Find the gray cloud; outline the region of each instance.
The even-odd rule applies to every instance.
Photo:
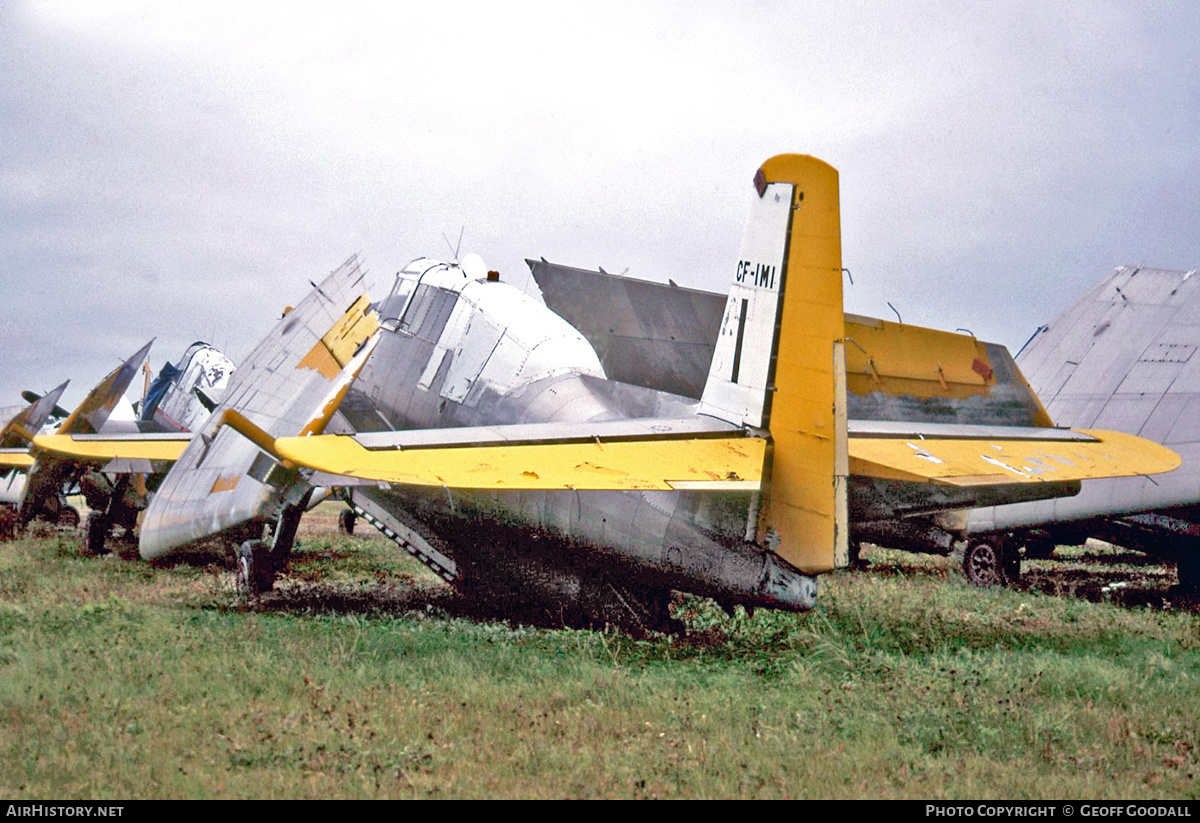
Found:
[[[1020,4],[509,4],[236,4],[63,2],[0,6],[0,286],[5,296],[0,403],[71,376],[74,397],[154,335],[154,368],[200,337],[243,356],[283,306],[352,252],[361,250],[380,287],[411,257],[450,254],[442,235],[458,238],[520,285],[528,255],[722,290],[737,252],[752,172],[770,154],[795,150],[823,157],[841,170],[845,261],[856,277],[846,299],[849,310],[890,317],[889,300],[913,323],[971,330],[1014,347],[1111,267],[1131,261],[1184,269],[1197,265],[1198,82],[1194,49],[1200,16],[1191,5],[1110,3]]]

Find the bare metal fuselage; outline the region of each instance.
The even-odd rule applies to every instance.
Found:
[[[459,268],[419,260],[401,273],[392,294],[382,303],[383,337],[354,385],[354,397],[342,409],[357,407],[361,413],[349,415],[356,429],[415,429],[557,422],[588,424],[632,418],[692,416],[697,408],[692,399],[607,379],[592,347],[578,331],[541,304],[503,283],[468,279]],[[540,542],[543,550],[587,558],[646,589],[681,588],[734,602],[783,608],[807,608],[815,594],[815,583],[744,537],[753,502],[749,492],[659,492],[424,490],[396,487],[386,490],[358,488],[425,535],[431,535],[460,566],[494,560],[501,547],[480,542],[526,544],[512,550],[518,555],[528,550],[528,541]]]

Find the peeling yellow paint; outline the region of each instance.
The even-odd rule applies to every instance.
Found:
[[[209,493],[212,494],[234,490],[240,482],[242,474],[232,474],[219,476],[211,488]]]
[[[379,326],[377,317],[370,309],[369,294],[363,293],[298,364],[297,368],[311,369],[330,379],[336,379],[342,368],[349,363],[361,345],[375,333]]]
[[[924,438],[919,441],[919,447],[907,438],[851,437],[849,449],[851,475],[912,482],[929,482],[963,486],[999,485],[1074,481],[1093,478],[1160,474],[1177,468],[1182,460],[1174,452],[1151,441],[1118,432],[1080,430],[1098,440],[1084,441]]]
[[[308,353],[297,365],[297,369],[304,368],[316,371],[328,379],[336,379],[341,368],[323,341],[318,341]]]
[[[843,308],[839,186],[837,169],[813,157],[782,154],[763,163],[762,172],[768,183],[791,183],[794,187],[774,380],[769,425],[773,442],[769,481],[758,513],[757,542],[771,546],[775,552],[798,569],[811,574],[832,570],[837,565],[838,545],[846,542],[846,485],[835,480],[844,449],[844,419],[838,415],[841,361],[835,362],[835,343],[847,335]],[[869,355],[862,357],[858,368],[864,373]],[[875,358],[883,375],[888,369]]]

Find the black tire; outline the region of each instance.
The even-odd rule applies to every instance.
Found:
[[[58,515],[58,525],[73,528],[77,528],[81,522],[81,518],[78,510],[68,505],[61,508]]]
[[[111,525],[103,514],[99,512],[91,512],[87,517],[83,531],[83,548],[89,555],[101,555],[106,553],[105,544]]]
[[[339,512],[338,521],[338,528],[340,533],[346,535],[353,535],[357,518],[356,513],[352,510],[347,508]]]
[[[1200,557],[1190,553],[1179,558],[1177,562],[1177,576],[1179,589],[1187,594],[1194,595],[1200,594]]]
[[[239,547],[236,559],[236,581],[238,591],[244,595],[255,596],[272,590],[275,576],[274,564],[271,559],[271,547],[262,540],[248,540]]]
[[[969,543],[963,557],[963,571],[969,583],[979,587],[1001,586],[1013,582],[1020,577],[1020,556],[1008,546],[1008,542],[999,537],[990,537]]]

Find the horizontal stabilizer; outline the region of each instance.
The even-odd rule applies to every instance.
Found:
[[[34,443],[37,448],[73,458],[94,461],[104,461],[123,458],[173,462],[177,461],[191,439],[190,433],[176,434],[128,435],[46,435],[35,438]]]
[[[867,438],[904,438],[960,440],[1005,440],[1068,441],[1091,442],[1098,439],[1081,430],[1058,427],[933,423],[914,421],[852,420],[847,424],[850,437]]]
[[[28,469],[33,465],[34,459],[25,448],[6,448],[0,450],[0,468],[11,468]]]
[[[757,491],[762,478],[766,441],[726,427],[722,433],[684,433],[653,435],[642,431],[600,437],[594,425],[587,436],[580,435],[577,428],[550,424],[463,430],[447,429],[389,433],[389,435],[418,434],[409,445],[369,448],[353,436],[338,435],[278,438],[273,445],[278,456],[300,466],[333,474],[406,485],[470,489],[575,490],[704,490]]]
[[[1027,433],[1038,429],[1022,429],[1020,438],[1002,436],[993,438],[940,436],[867,436],[851,434],[849,441],[850,474],[861,477],[964,486],[999,485],[1076,481],[1093,478],[1150,475],[1171,471],[1180,465],[1180,457],[1170,450],[1147,440],[1119,432],[1084,430],[1072,432],[1081,439],[1067,438],[1061,429],[1047,429],[1045,439],[1035,439]]]

